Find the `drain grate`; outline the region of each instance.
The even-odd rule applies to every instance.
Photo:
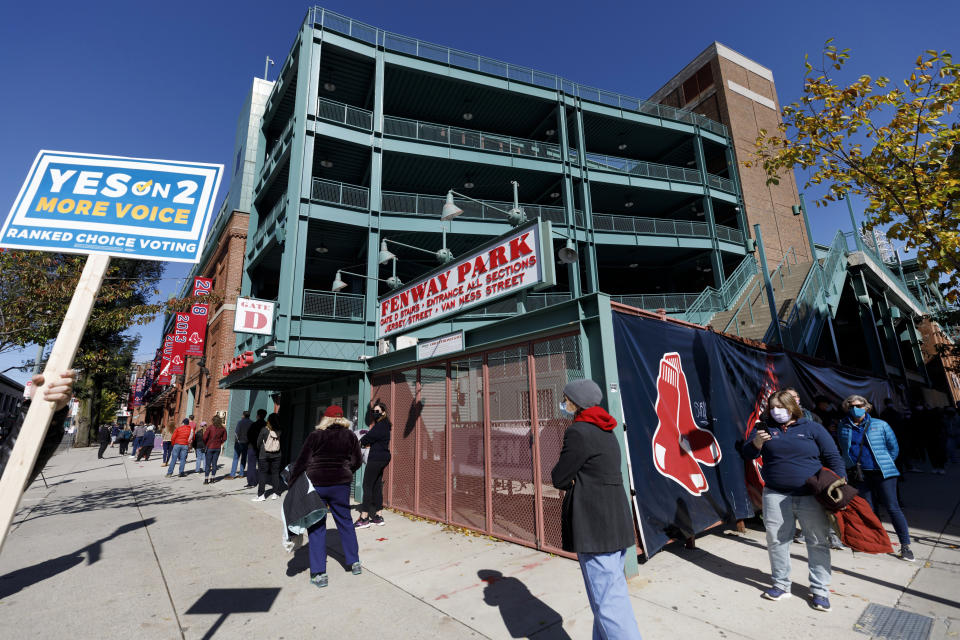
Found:
[[[927,640],[932,629],[933,618],[919,614],[870,603],[853,626],[855,630],[883,640]]]

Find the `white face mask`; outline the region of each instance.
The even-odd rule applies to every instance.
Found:
[[[567,407],[567,401],[560,401],[559,408],[561,416],[567,419],[572,419],[575,414],[569,411]]]
[[[777,407],[770,410],[771,417],[779,424],[783,424],[787,422],[791,419],[791,414],[786,408]]]

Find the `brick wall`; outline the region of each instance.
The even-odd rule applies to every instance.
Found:
[[[196,417],[196,421],[210,421],[216,412],[228,413],[230,401],[230,391],[218,388],[221,365],[234,357],[235,335],[233,331],[234,312],[241,285],[249,217],[247,213],[234,211],[224,228],[221,236],[215,240],[217,247],[200,275],[213,279],[213,292],[224,299],[222,303],[210,309],[210,313],[205,344],[206,374],[200,370],[198,358],[188,358],[182,384],[178,381],[177,388],[164,414],[165,419],[172,417],[178,422],[186,415],[189,389],[196,388],[195,404],[192,412]]]

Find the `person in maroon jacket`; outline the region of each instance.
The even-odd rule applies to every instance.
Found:
[[[218,460],[222,447],[227,439],[227,432],[223,425],[222,418],[218,415],[214,415],[210,424],[203,433],[203,440],[205,448],[205,460],[206,466],[205,471],[204,484],[212,483],[215,478]],[[214,475],[212,479],[208,479],[210,475]]]
[[[289,486],[293,487],[301,474],[305,472],[316,492],[327,501],[338,531],[346,562],[355,576],[361,573],[356,532],[351,519],[350,508],[350,485],[354,473],[361,465],[362,457],[358,439],[350,429],[351,423],[344,418],[342,408],[332,405],[325,412],[321,421],[307,438],[290,474]],[[326,587],[328,583],[326,568],[326,516],[309,529],[309,555],[311,570],[311,583],[318,587]]]

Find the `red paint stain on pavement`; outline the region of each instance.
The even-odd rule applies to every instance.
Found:
[[[377,541],[385,541],[389,539],[385,538],[380,538],[374,539]]]

